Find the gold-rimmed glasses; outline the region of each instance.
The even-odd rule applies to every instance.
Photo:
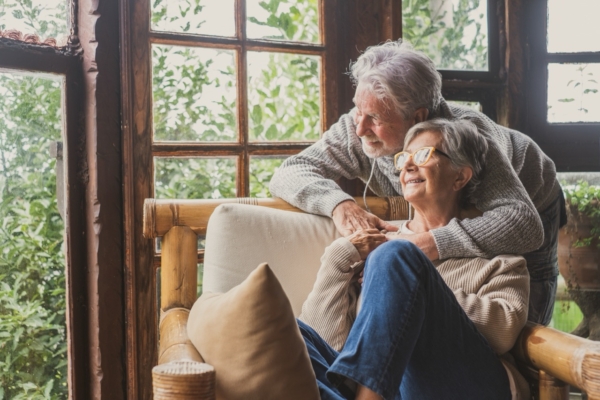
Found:
[[[394,165],[397,170],[400,171],[403,169],[405,164],[409,157],[412,157],[413,161],[415,165],[420,166],[425,165],[430,159],[433,153],[436,152],[450,159],[450,156],[442,151],[432,146],[430,147],[423,147],[411,153],[404,151],[397,153],[394,158]]]

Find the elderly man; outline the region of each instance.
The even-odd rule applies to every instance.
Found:
[[[299,154],[288,158],[275,174],[270,185],[271,193],[306,211],[331,217],[340,233],[346,236],[361,228],[396,229],[375,216],[361,209],[334,181],[340,178],[360,178],[378,196],[393,196],[402,194],[392,156],[402,150],[405,133],[416,123],[433,118],[464,119],[473,122],[489,144],[482,181],[471,197],[475,207],[484,214],[479,217],[461,220],[454,218],[447,226],[405,238],[418,246],[432,260],[459,257],[493,257],[500,254],[523,254],[527,262],[531,280],[529,320],[545,324],[550,322],[556,288],[557,266],[557,238],[564,202],[553,163],[530,138],[519,132],[497,125],[480,112],[447,104],[441,95],[441,78],[430,58],[398,40],[369,48],[351,67],[351,77],[356,86],[355,108],[340,118],[320,140]]]

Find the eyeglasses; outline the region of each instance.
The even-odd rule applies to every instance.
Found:
[[[424,147],[419,149],[412,153],[404,151],[397,153],[394,158],[394,165],[397,170],[400,171],[404,168],[406,162],[411,156],[415,165],[420,166],[425,165],[430,159],[433,153],[436,152],[450,159],[450,156],[440,150],[433,147]]]

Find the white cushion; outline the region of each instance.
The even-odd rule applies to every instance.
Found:
[[[312,288],[320,265],[320,260],[325,248],[340,236],[330,218],[308,214],[280,210],[264,207],[239,204],[223,204],[216,208],[209,220],[206,240],[204,266],[203,291],[225,293],[243,281],[257,265],[267,262],[277,277],[291,303],[295,317],[300,314],[302,305]]]

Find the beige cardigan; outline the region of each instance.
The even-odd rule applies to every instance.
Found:
[[[529,277],[523,257],[511,255],[502,255],[489,260],[481,258],[464,258],[450,259],[437,263],[436,267],[445,282],[454,293],[458,302],[497,354],[503,355],[512,348],[519,333],[526,323],[529,293]],[[302,308],[302,313],[299,318],[315,329],[325,341],[338,351],[342,348],[355,318],[360,287],[357,281],[358,273],[364,265],[357,250],[346,238],[339,238],[326,249],[321,259],[321,266],[314,286]],[[528,385],[510,361],[510,354],[500,358],[508,372],[513,399],[529,399]],[[401,229],[402,233],[411,233],[403,223]]]

